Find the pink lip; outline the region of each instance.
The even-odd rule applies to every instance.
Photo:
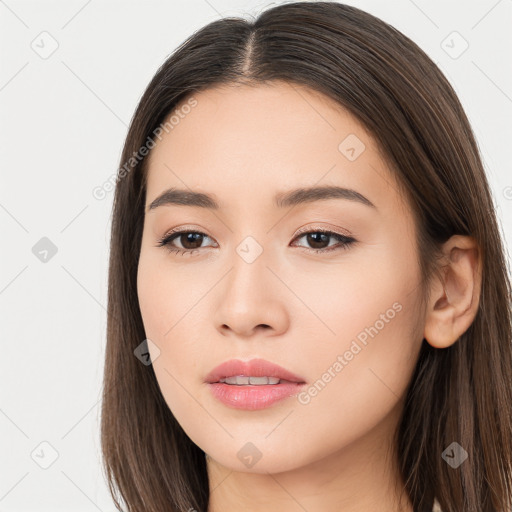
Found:
[[[263,359],[253,359],[246,362],[237,359],[233,359],[227,361],[216,367],[209,373],[205,379],[206,382],[211,383],[219,382],[219,379],[234,376],[251,376],[260,377],[264,376],[271,377],[275,377],[292,382],[299,383],[305,383],[304,379],[294,374],[280,366]]]
[[[280,400],[297,394],[305,383],[304,379],[275,364],[263,359],[253,359],[246,362],[239,360],[230,360],[223,363],[212,370],[205,379],[213,395],[227,406],[249,410],[256,410],[265,408]],[[274,377],[287,381],[274,385],[231,385],[219,382],[223,377],[239,376]]]

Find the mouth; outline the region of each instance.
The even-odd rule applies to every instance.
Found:
[[[288,380],[275,377],[259,376],[251,376],[240,375],[236,376],[233,376],[222,378],[217,382],[224,383],[230,385],[242,386],[249,385],[257,385],[255,386],[267,385],[290,384],[293,382]]]
[[[206,383],[224,383],[230,385],[278,385],[282,383],[291,383],[302,384],[306,382],[303,378],[276,364],[263,359],[253,359],[248,361],[244,361],[237,359],[233,359],[227,361],[216,367],[209,373],[205,379]]]
[[[213,369],[205,379],[214,397],[228,407],[249,410],[258,410],[268,407],[281,400],[296,395],[305,384],[305,380],[278,365],[262,359],[254,359],[249,361],[233,360],[227,361]]]

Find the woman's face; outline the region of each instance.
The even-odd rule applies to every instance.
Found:
[[[420,275],[412,214],[369,133],[349,114],[328,98],[303,87],[277,82],[270,85],[213,88],[196,94],[190,107],[182,108],[150,153],[143,237],[138,272],[138,298],[154,369],[164,399],[189,438],[216,461],[234,470],[273,473],[297,468],[354,447],[373,451],[394,428],[423,338],[423,312],[420,306]],[[210,384],[206,378],[215,367],[229,359],[247,360],[265,359],[295,374],[303,384],[252,385]],[[190,193],[165,200],[149,209],[156,199],[171,188]],[[291,191],[313,187],[349,189],[327,194]],[[168,245],[158,245],[172,230],[186,233],[168,238]],[[212,197],[192,204],[196,192]],[[221,388],[227,399],[222,402],[213,391]],[[274,393],[280,396],[278,401],[264,402]]]

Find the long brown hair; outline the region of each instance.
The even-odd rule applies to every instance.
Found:
[[[245,83],[255,85],[275,80],[304,85],[337,101],[361,122],[374,137],[410,203],[416,223],[421,270],[425,289],[433,275],[437,275],[440,245],[455,234],[468,235],[477,241],[482,262],[482,284],[478,313],[468,330],[451,347],[436,350],[424,340],[406,396],[402,418],[396,431],[396,454],[407,494],[416,512],[430,511],[435,497],[445,512],[507,512],[512,505],[512,323],[510,278],[491,194],[472,129],[453,88],[433,62],[414,42],[385,22],[357,8],[333,2],[300,2],[279,5],[262,12],[256,19],[226,18],[214,21],[192,35],[159,68],[142,97],[132,119],[123,150],[114,197],[109,272],[107,340],[101,423],[101,441],[105,475],[118,510],[141,512],[208,510],[209,493],[205,453],[187,437],[162,398],[152,366],[143,364],[133,353],[146,338],[138,304],[136,280],[144,218],[147,158],[138,158],[172,111],[195,93],[215,85]],[[455,469],[443,461],[442,452],[455,441],[468,453],[468,460]]]

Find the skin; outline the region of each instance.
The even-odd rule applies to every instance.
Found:
[[[429,303],[421,303],[420,273],[412,213],[370,133],[334,101],[306,88],[277,81],[271,85],[215,87],[194,95],[198,104],[158,141],[149,156],[145,220],[138,272],[138,297],[154,369],[164,399],[187,435],[206,453],[211,492],[208,512],[226,510],[335,512],[413,510],[407,499],[398,504],[403,484],[397,471],[391,438],[403,407],[404,394],[416,363],[423,337],[435,347],[444,348],[455,342],[475,316],[479,290],[477,253],[472,239],[457,236],[446,242],[446,281],[433,281]],[[263,357],[288,369],[312,385],[348,350],[361,332],[375,324],[395,303],[401,307],[350,361],[306,404],[292,396],[258,412],[233,409],[213,398],[205,381],[206,374],[226,359]],[[356,190],[370,200],[376,208],[345,199],[328,199],[283,209],[273,207],[275,193],[315,185],[336,185]],[[212,194],[221,205],[220,211],[182,205],[165,205],[148,211],[149,203],[171,186]],[[156,245],[171,229],[183,227],[183,231],[205,233],[201,247],[192,254],[178,255]],[[314,253],[314,247],[335,247],[340,242],[332,235],[316,246],[298,228],[323,228],[355,238],[354,244],[330,252]],[[253,237],[264,251],[249,265],[235,250],[247,236]],[[366,149],[352,162],[337,147],[350,134],[355,134]],[[250,441],[262,455],[251,468],[242,462],[236,454]],[[191,248],[184,236],[171,243],[176,248]]]

